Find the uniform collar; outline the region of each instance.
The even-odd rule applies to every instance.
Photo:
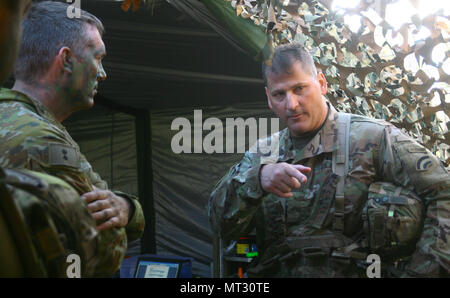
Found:
[[[6,89],[8,88],[2,88],[0,91],[0,102],[5,102],[10,101],[23,103],[28,106],[32,109],[38,114],[44,118],[59,126],[61,125],[55,118],[49,109],[45,106],[39,101],[23,93],[16,90]]]
[[[285,129],[285,133],[280,135],[280,157],[279,161],[293,160],[294,164],[304,159],[319,155],[320,154],[328,152],[332,152],[338,148],[338,134],[337,130],[338,124],[338,113],[334,107],[328,102],[327,103],[329,109],[329,113],[325,123],[322,128],[304,148],[299,150],[295,148],[288,128]]]

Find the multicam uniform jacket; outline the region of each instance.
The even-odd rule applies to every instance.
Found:
[[[0,93],[0,167],[9,168],[24,168],[53,175],[65,181],[75,189],[80,195],[93,190],[93,186],[102,189],[107,189],[107,183],[94,171],[77,144],[71,137],[63,125],[58,122],[47,108],[39,102],[19,92],[12,90],[2,89]],[[133,203],[135,211],[126,228],[116,228],[100,232],[100,243],[98,251],[98,255],[103,257],[96,269],[95,276],[102,276],[109,275],[118,270],[126,250],[127,242],[139,238],[142,234],[145,223],[142,209],[136,197],[115,191],[116,195],[127,198]]]
[[[355,262],[341,262],[338,258],[329,257],[336,247],[349,245],[363,237],[363,208],[368,199],[369,186],[375,182],[388,182],[416,193],[423,202],[426,214],[420,234],[412,255],[401,272],[403,276],[437,276],[450,273],[450,178],[448,172],[435,156],[400,130],[387,122],[351,114],[349,145],[349,171],[345,178],[343,232],[337,232],[333,227],[334,205],[336,185],[339,178],[332,171],[332,152],[338,148],[337,130],[339,114],[331,106],[329,116],[322,128],[304,148],[296,148],[287,128],[272,136],[279,138],[278,162],[306,165],[312,169],[307,182],[297,190],[293,190],[294,197],[283,199],[265,191],[260,187],[259,175],[261,164],[261,154],[247,152],[241,162],[232,167],[229,173],[220,180],[210,197],[209,214],[213,229],[226,242],[246,235],[256,228],[256,239],[260,256],[251,265],[248,276],[284,277],[318,277],[365,276],[366,271],[358,269]],[[313,249],[308,252],[288,250],[286,243],[297,243],[297,247],[307,246]],[[318,254],[327,258],[317,258]]]

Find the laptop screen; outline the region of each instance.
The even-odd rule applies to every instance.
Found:
[[[139,258],[135,274],[135,278],[176,278],[179,276],[180,266],[180,262],[172,261],[171,263],[170,261],[156,260],[140,259]]]

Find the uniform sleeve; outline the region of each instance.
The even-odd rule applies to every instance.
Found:
[[[63,132],[44,126],[30,132],[25,142],[28,162],[28,168],[46,173],[60,178],[65,181],[77,190],[80,195],[93,190],[93,186],[102,189],[108,189],[108,185],[92,167],[85,157],[80,151],[78,145],[69,142]],[[144,229],[145,223],[142,208],[136,197],[120,192],[115,192],[116,194],[128,200],[132,205],[133,214],[126,228],[126,232],[129,242],[141,237]]]
[[[142,235],[144,231],[145,225],[145,220],[142,208],[137,197],[136,196],[119,191],[111,190],[115,195],[119,196],[128,200],[131,205],[130,212],[132,212],[131,216],[127,225],[126,230],[127,238],[129,242],[139,239]],[[102,180],[99,174],[93,171],[92,167],[89,165],[87,173],[88,176],[94,186],[101,189],[109,189],[106,181]]]
[[[107,189],[107,184],[98,174],[94,172],[91,166],[79,149],[77,145],[69,142],[62,132],[43,126],[29,134],[24,143],[26,149],[28,162],[26,167],[58,177],[65,181],[77,190],[80,195],[93,190],[93,186],[103,189]],[[130,220],[127,228],[115,228],[99,232],[98,251],[101,261],[97,264],[94,275],[98,277],[105,277],[110,276],[119,269],[127,248],[127,239],[131,241],[140,237],[143,231],[144,221],[142,210],[139,203],[135,197],[131,199],[132,196],[126,196],[131,201],[134,206],[135,211],[133,216]],[[121,197],[126,195],[121,193]]]
[[[22,143],[27,154],[26,159],[27,168],[37,171],[44,172],[62,179],[72,186],[80,195],[93,190],[92,184],[87,170],[90,165],[85,163],[77,145],[68,141],[61,131],[58,131],[46,126],[42,126],[27,134],[27,138]]]
[[[417,277],[436,277],[450,274],[450,177],[448,172],[437,157],[428,150],[396,128],[390,126],[386,128],[380,152],[380,161],[382,162],[383,176],[392,180],[396,184],[414,191],[422,200],[425,210],[425,216],[423,229],[415,251],[406,268],[407,275]]]
[[[100,261],[95,268],[94,277],[109,277],[117,271],[119,270],[124,256],[125,256],[128,242],[136,239],[140,237],[143,231],[144,221],[142,211],[136,197],[120,192],[112,191],[117,195],[129,200],[134,206],[134,215],[130,220],[126,228],[114,228],[102,231],[99,234],[98,254],[101,256]],[[94,172],[91,166],[82,154],[79,155],[89,182],[96,187],[102,189],[108,189],[107,183],[102,179],[98,173]],[[141,229],[138,228],[142,225]]]
[[[145,225],[145,220],[142,208],[139,202],[137,197],[135,196],[118,191],[113,191],[117,196],[121,196],[129,201],[131,205],[130,212],[132,212],[128,223],[126,227],[126,231],[127,237],[129,242],[136,240],[142,237],[144,231]]]
[[[221,179],[211,194],[209,204],[209,216],[214,231],[220,233],[224,239],[231,239],[251,231],[251,223],[261,203],[264,192],[260,186],[259,177],[259,173],[261,166],[259,162],[259,158],[248,152],[247,152],[241,162],[232,167],[228,174]]]
[[[53,184],[53,191],[60,196],[54,198],[57,200],[64,200],[66,205],[69,199],[73,199],[72,205],[70,209],[62,208],[61,212],[72,225],[78,227],[74,233],[79,235],[75,239],[83,241],[79,247],[83,250],[83,254],[86,260],[86,266],[89,266],[89,276],[98,277],[109,277],[116,272],[120,268],[122,260],[126,250],[127,243],[124,229],[112,229],[100,232],[96,231],[96,224],[89,212],[85,203],[79,199],[78,193],[73,190]],[[95,236],[96,243],[95,249],[92,249],[91,240]],[[51,175],[46,181],[50,181]],[[67,207],[59,203],[63,207]]]

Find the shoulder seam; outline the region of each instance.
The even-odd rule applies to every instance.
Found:
[[[351,120],[353,122],[367,122],[380,125],[381,126],[385,126],[389,124],[386,120],[383,119],[369,118],[365,116],[361,116],[357,115],[359,117],[352,117]]]

